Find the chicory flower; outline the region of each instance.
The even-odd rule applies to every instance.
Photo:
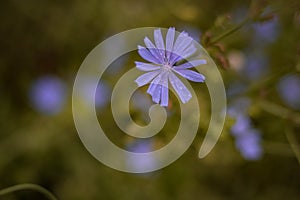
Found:
[[[138,85],[140,87],[150,83],[150,85],[147,91],[152,97],[152,100],[156,103],[160,103],[161,106],[168,106],[169,97],[168,88],[170,83],[179,97],[183,104],[187,102],[193,97],[187,88],[177,76],[179,75],[191,81],[198,82],[204,82],[205,77],[201,74],[189,69],[199,65],[206,64],[206,60],[202,59],[189,61],[190,62],[184,62],[187,58],[193,55],[197,50],[193,43],[193,39],[184,32],[180,33],[175,41],[175,28],[169,28],[167,33],[165,43],[160,29],[156,29],[154,32],[154,45],[147,36],[144,40],[146,47],[138,46],[138,52],[140,56],[150,63],[139,62],[135,62],[137,68],[142,71],[145,71],[146,73],[138,77],[135,81]],[[176,64],[181,61],[181,64]]]

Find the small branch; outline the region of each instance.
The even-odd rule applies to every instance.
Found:
[[[263,110],[272,114],[286,120],[290,120],[294,123],[296,124],[300,124],[300,116],[296,113],[284,107],[271,102],[266,101],[262,101],[261,100],[260,105]],[[287,125],[285,129],[285,132],[286,136],[291,148],[299,163],[300,165],[300,147],[298,144],[297,139],[292,129]]]
[[[218,42],[229,35],[235,32],[241,28],[247,23],[251,20],[248,18],[245,19],[240,23],[231,29],[230,29],[224,33],[214,39],[210,42],[210,45],[214,44]]]
[[[292,129],[288,127],[286,127],[285,132],[287,139],[299,163],[300,165],[300,149],[298,145],[297,138],[296,138],[294,133]]]
[[[300,124],[300,116],[299,114],[288,109],[284,107],[279,105],[265,100],[261,100],[259,104],[260,104],[261,109],[267,112],[279,117],[287,120],[291,120],[292,122],[296,124]]]
[[[45,195],[48,199],[53,200],[57,200],[57,198],[50,192],[46,189],[38,185],[34,184],[18,184],[20,185],[16,185],[0,190],[0,196],[9,194],[10,193],[11,193],[22,190],[31,190],[36,191]]]
[[[290,144],[284,143],[275,142],[271,141],[264,141],[263,144],[264,150],[266,153],[278,155],[287,156],[292,156],[294,157],[295,155],[293,151],[290,147]]]

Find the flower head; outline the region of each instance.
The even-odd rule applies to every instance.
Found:
[[[34,108],[38,111],[44,114],[51,115],[53,115],[59,113],[62,109],[65,103],[66,99],[66,86],[64,82],[60,79],[58,77],[52,76],[44,76],[42,77],[41,77],[33,83],[29,92],[31,102]]]
[[[241,136],[236,139],[236,146],[239,150],[244,158],[248,160],[257,160],[261,158],[263,153],[263,150],[261,146],[261,134],[258,130],[254,129],[250,129],[245,133],[241,135]]]
[[[157,166],[157,161],[154,156],[151,155],[153,154],[149,154],[144,156],[139,159],[136,157],[130,154],[129,155],[126,160],[129,163],[127,163],[130,168],[135,171],[141,171]],[[130,143],[127,148],[130,152],[137,153],[145,153],[145,154],[153,151],[153,141],[150,139],[139,139]]]
[[[204,82],[205,77],[201,74],[189,69],[202,64],[206,64],[206,60],[202,59],[188,62],[182,62],[195,53],[197,49],[193,44],[193,39],[184,32],[180,33],[175,41],[175,28],[169,28],[166,37],[165,43],[160,29],[154,30],[154,45],[147,36],[144,40],[146,47],[138,46],[138,52],[140,56],[150,63],[139,62],[135,62],[136,66],[139,70],[147,72],[139,77],[135,80],[139,87],[143,86],[151,82],[147,92],[152,96],[152,100],[156,103],[160,103],[161,106],[167,106],[169,97],[168,90],[169,81],[182,102],[185,103],[189,101],[192,96],[190,92],[187,88],[177,76],[178,75],[195,82]],[[184,63],[176,65],[179,61]]]
[[[234,103],[229,106],[228,113],[231,117],[235,118],[236,120],[235,124],[231,127],[231,132],[232,134],[235,138],[235,143],[236,147],[240,152],[243,157],[247,160],[257,160],[261,158],[263,154],[263,150],[261,144],[261,132],[253,127],[251,120],[247,113],[247,110],[250,104],[250,103],[249,99],[245,98],[241,98],[234,101]]]
[[[278,84],[277,89],[281,98],[286,105],[298,110],[300,109],[300,100],[299,102],[300,96],[300,76],[299,76],[295,74],[289,74],[280,79],[280,80]]]

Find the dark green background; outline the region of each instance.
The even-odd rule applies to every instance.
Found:
[[[256,127],[262,131],[264,155],[259,161],[246,161],[234,147],[234,139],[229,133],[229,128],[233,123],[233,119],[228,119],[221,138],[211,153],[205,159],[198,159],[197,155],[209,117],[209,112],[202,114],[204,121],[199,130],[199,134],[191,147],[181,158],[171,165],[157,172],[146,175],[127,174],[110,169],[93,158],[83,146],[74,127],[71,108],[72,85],[78,69],[87,54],[97,45],[111,35],[133,28],[150,26],[161,27],[174,27],[178,30],[183,30],[189,26],[202,31],[202,35],[209,30],[213,37],[221,34],[232,27],[242,18],[246,16],[250,6],[250,1],[229,0],[221,1],[153,0],[149,1],[141,0],[85,0],[62,1],[54,0],[1,0],[0,5],[0,157],[0,189],[16,184],[29,182],[39,184],[49,189],[60,199],[73,200],[120,199],[124,200],[135,199],[172,199],[176,200],[189,199],[279,199],[300,199],[300,166],[285,136],[284,127],[289,122],[298,138],[299,126],[267,112],[259,106],[259,101],[263,99],[284,106],[274,88],[278,79],[265,83],[264,79],[248,83],[249,85],[258,84],[257,89],[245,95],[254,100],[249,113]],[[275,9],[280,25],[279,37],[263,51],[270,60],[271,73],[282,75],[289,72],[298,73],[296,67],[299,62],[300,35],[299,6],[296,1],[267,1],[268,9]],[[33,81],[42,76],[48,74],[58,76],[68,84],[67,103],[60,114],[52,116],[44,115],[33,109],[28,97],[28,92]],[[223,39],[225,47],[224,57],[233,49],[243,51],[251,46],[251,51],[255,51],[255,46],[251,45],[253,34],[246,28]],[[42,195],[29,191],[24,191],[0,197],[5,200],[22,199],[43,199]],[[224,70],[217,60],[226,84],[240,78],[233,69]],[[102,123],[114,128],[109,109],[103,109],[100,114],[109,116]],[[209,105],[209,99],[204,85],[198,91],[205,91],[200,99],[203,105]],[[134,67],[135,56],[129,56],[129,60],[124,63],[124,70]],[[173,130],[174,126],[170,124],[158,138],[164,140],[169,129]],[[124,137],[113,137],[115,143],[126,144]],[[174,124],[179,118],[175,115],[171,120]],[[212,57],[216,51],[211,50]],[[175,102],[174,110],[178,109]],[[298,111],[286,108],[292,112]]]

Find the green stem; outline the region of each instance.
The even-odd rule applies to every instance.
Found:
[[[0,190],[0,196],[4,195],[18,191],[23,190],[33,190],[43,194],[49,199],[52,200],[57,200],[57,198],[50,192],[46,189],[38,185],[34,184],[18,184],[20,185],[16,185]]]
[[[292,156],[294,157],[295,155],[293,151],[290,147],[290,144],[284,143],[275,142],[271,141],[264,141],[263,143],[264,151],[270,154],[280,155],[287,156]]]
[[[290,145],[292,150],[293,150],[294,154],[297,159],[300,165],[300,148],[299,148],[297,140],[294,133],[292,129],[288,127],[286,127],[285,132],[287,139]]]
[[[279,117],[287,120],[291,120],[292,122],[296,124],[300,124],[300,116],[299,114],[288,109],[284,107],[279,105],[265,100],[261,100],[259,104],[260,104],[261,109],[267,112]]]
[[[231,34],[235,32],[241,28],[247,23],[251,20],[248,18],[247,18],[245,19],[237,25],[231,29],[230,29],[219,36],[212,40],[210,44],[214,44],[226,37]]]
[[[291,120],[293,123],[300,124],[300,115],[284,107],[268,101],[261,101],[260,104],[261,108],[265,111],[282,118],[283,119],[287,120]],[[299,163],[300,165],[300,148],[298,144],[297,139],[292,129],[289,125],[286,125],[285,132],[286,136],[291,148]]]

